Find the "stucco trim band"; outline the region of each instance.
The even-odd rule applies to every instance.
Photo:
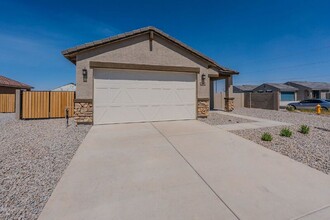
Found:
[[[93,99],[74,99],[74,103],[81,103],[79,102],[88,103],[93,103]]]
[[[94,61],[90,61],[90,68],[100,68],[119,69],[139,70],[147,70],[162,71],[179,72],[196,73],[200,73],[200,69],[199,67],[195,67],[175,66],[169,66],[155,65],[139,64],[123,63],[103,62]]]

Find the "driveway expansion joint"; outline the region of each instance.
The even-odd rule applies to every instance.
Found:
[[[192,165],[174,145],[157,127],[152,123],[150,123],[159,133],[159,134],[163,136],[173,148],[183,159],[193,170],[201,179],[207,186],[215,195],[228,209],[237,219],[238,220],[242,220],[239,217],[229,206],[220,196],[207,182]]]
[[[293,220],[297,220],[304,219],[304,218],[314,214],[322,211],[328,208],[330,208],[330,204],[325,206],[324,206],[320,208],[309,212],[303,215],[296,218],[291,219]]]

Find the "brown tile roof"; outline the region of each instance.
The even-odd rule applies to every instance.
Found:
[[[75,59],[76,54],[82,51],[92,49],[101,46],[127,38],[138,35],[144,34],[153,31],[154,33],[159,35],[167,39],[173,43],[187,50],[198,57],[206,61],[213,67],[224,73],[233,74],[238,74],[238,72],[221,66],[218,64],[213,60],[197,51],[185,44],[156,28],[151,26],[147,27],[146,27],[128,32],[107,38],[95,41],[81,45],[62,51],[62,54],[68,59],[72,62],[75,63]]]
[[[17,88],[22,89],[29,89],[33,88],[32,86],[16,81],[0,75],[0,86],[5,87]]]

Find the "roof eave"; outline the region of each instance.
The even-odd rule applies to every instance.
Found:
[[[145,34],[151,30],[149,26],[148,28],[144,28],[130,32],[128,32],[111,37],[106,38],[92,42],[88,43],[78,46],[67,49],[63,51],[62,50],[62,55],[75,64],[76,62],[76,55],[80,52],[94,49],[110,44],[114,43],[134,37]]]
[[[35,87],[29,86],[16,86],[12,85],[0,84],[0,87],[17,88],[15,89],[32,89]]]
[[[221,66],[211,59],[202,54],[185,44],[177,40],[169,35],[158,29],[154,27],[147,27],[136,30],[100,40],[88,43],[62,51],[62,55],[75,64],[76,62],[76,55],[80,52],[97,48],[106,45],[113,43],[133,37],[141,35],[146,33],[152,31],[157,34],[161,37],[165,38],[180,47],[189,51],[198,57],[208,62],[210,66],[215,68],[221,73],[225,75],[227,74],[230,75],[239,74],[239,72],[225,68]]]

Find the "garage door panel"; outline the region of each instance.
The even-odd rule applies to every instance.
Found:
[[[158,111],[155,117],[161,120],[171,120],[179,118],[180,119],[191,119],[195,117],[195,113],[188,109],[191,109],[191,107],[196,107],[194,106],[189,106],[183,105],[181,106],[162,106],[158,108]]]
[[[110,106],[101,108],[96,108],[95,115],[95,124],[105,124],[113,123],[134,122],[140,122],[145,120],[145,119],[136,106],[118,106],[112,105],[114,106]]]
[[[94,74],[94,124],[101,124],[150,121],[176,120],[187,119],[196,119],[196,74],[178,73],[149,72],[118,70],[95,69]]]
[[[195,102],[196,97],[191,95],[191,94],[195,92],[195,90],[193,89],[178,89],[177,88],[176,93],[180,99],[181,101],[182,99],[182,103],[187,103],[187,104]]]
[[[110,99],[113,104],[115,99],[119,94],[120,92],[120,88],[110,88],[98,87],[97,91],[97,95],[95,96],[94,97],[94,103],[98,103],[98,105],[107,105],[109,102]]]
[[[168,92],[165,99],[163,100],[165,105],[168,104],[173,105],[177,104],[181,104],[183,101],[179,96],[176,91],[172,90],[168,91]]]

